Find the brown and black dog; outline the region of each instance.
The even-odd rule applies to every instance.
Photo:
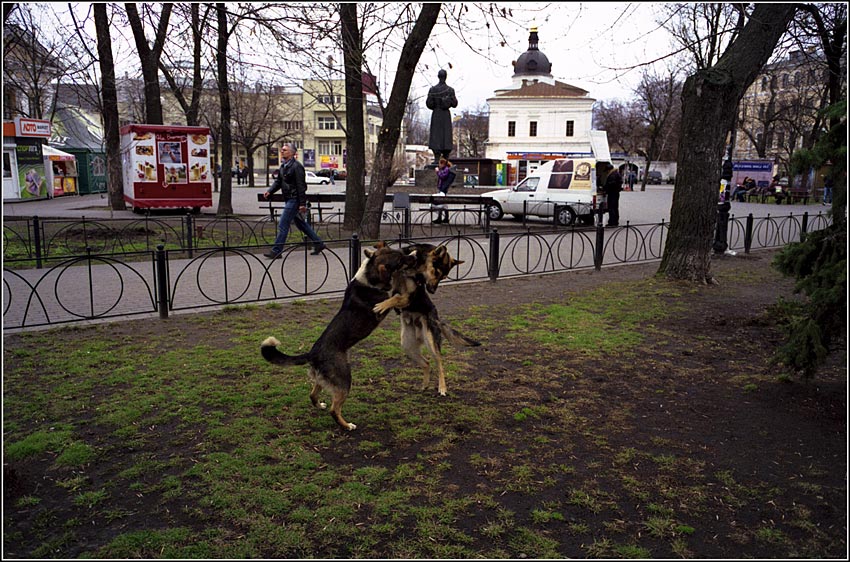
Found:
[[[422,390],[426,390],[430,387],[431,364],[422,353],[422,347],[427,348],[436,367],[438,378],[438,393],[445,397],[447,389],[441,355],[442,338],[444,337],[454,345],[463,346],[479,346],[480,343],[458,332],[440,320],[435,306],[428,295],[435,292],[440,282],[448,276],[451,269],[463,263],[451,257],[445,246],[435,246],[428,244],[415,244],[404,248],[403,253],[416,256],[416,263],[413,267],[397,270],[393,276],[392,297],[376,305],[373,309],[376,313],[383,314],[394,308],[401,311],[401,345],[407,355],[423,372]]]
[[[326,404],[318,400],[323,387],[332,395],[330,413],[341,427],[348,430],[355,430],[357,425],[345,421],[342,415],[342,406],[349,394],[352,378],[348,353],[349,349],[372,333],[386,316],[388,310],[377,312],[373,310],[376,305],[389,297],[396,272],[414,267],[418,257],[390,248],[380,241],[374,250],[364,249],[366,258],[347,287],[341,307],[309,352],[293,356],[287,355],[276,349],[280,342],[271,336],[261,344],[261,354],[268,362],[285,366],[310,364],[310,377],[313,383],[310,398],[313,405],[325,409]]]

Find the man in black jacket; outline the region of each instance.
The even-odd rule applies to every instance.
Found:
[[[271,259],[279,258],[287,239],[290,225],[294,220],[295,226],[314,242],[313,256],[321,253],[326,247],[322,240],[305,220],[306,206],[306,189],[305,171],[302,164],[296,160],[297,148],[291,143],[285,143],[281,150],[284,161],[273,184],[264,194],[265,199],[280,189],[286,200],[285,204],[280,216],[278,233],[271,250],[263,255]]]
[[[609,216],[607,226],[611,227],[618,226],[619,220],[619,203],[620,193],[622,190],[623,180],[621,175],[617,168],[609,163],[611,170],[605,180],[603,187],[603,191],[606,195],[607,207]]]

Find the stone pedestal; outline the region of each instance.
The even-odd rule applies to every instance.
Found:
[[[425,168],[414,170],[414,185],[421,193],[428,194],[437,193],[437,175],[435,171],[436,166],[426,165]]]

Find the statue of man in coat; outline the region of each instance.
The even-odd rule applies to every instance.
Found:
[[[441,68],[438,73],[439,83],[430,88],[426,101],[426,105],[432,112],[428,145],[434,154],[435,166],[441,157],[448,159],[453,147],[452,124],[451,108],[457,107],[458,103],[454,90],[446,84],[447,72]]]

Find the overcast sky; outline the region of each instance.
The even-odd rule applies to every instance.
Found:
[[[550,9],[543,11],[537,9],[542,3],[518,2],[512,4],[514,18],[527,21],[526,25],[506,26],[511,38],[503,47],[492,41],[496,34],[488,33],[489,37],[471,30],[468,36],[471,43],[490,53],[496,63],[471,53],[469,49],[447,34],[441,35],[436,43],[442,48],[426,49],[419,63],[420,72],[414,82],[411,93],[424,99],[429,87],[437,82],[436,72],[442,67],[448,71],[447,83],[455,89],[459,103],[457,111],[478,109],[498,89],[511,85],[513,72],[512,62],[527,50],[530,26],[537,25],[540,49],[552,64],[552,74],[555,79],[587,90],[590,97],[599,100],[628,99],[640,76],[640,70],[625,70],[635,65],[653,60],[671,51],[668,35],[656,22],[661,4],[653,3],[599,2],[562,2],[549,5]]]

